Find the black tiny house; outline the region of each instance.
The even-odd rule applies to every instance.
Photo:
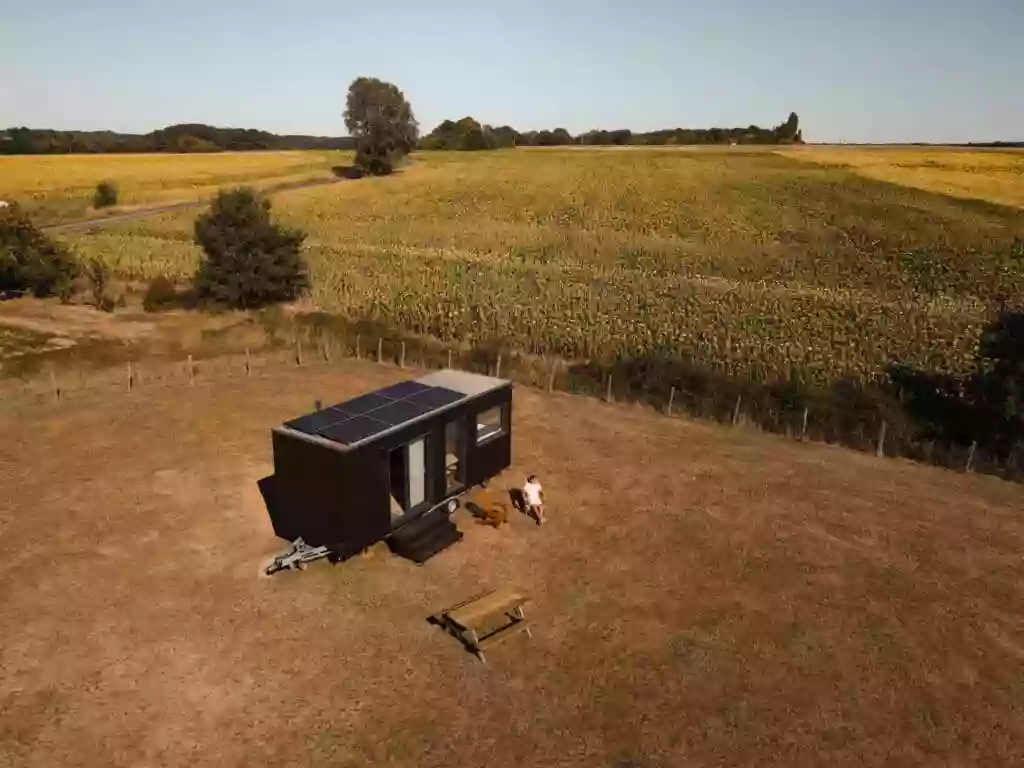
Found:
[[[386,538],[396,552],[421,562],[462,537],[449,519],[456,497],[500,473],[511,463],[511,381],[448,369],[405,381],[296,418],[272,430],[275,475],[270,513],[277,534],[342,559]]]

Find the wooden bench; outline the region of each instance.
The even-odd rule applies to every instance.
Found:
[[[483,650],[521,631],[532,637],[523,612],[523,606],[528,600],[527,596],[508,588],[502,588],[475,596],[447,609],[432,617],[433,621],[455,635],[470,650],[474,652],[481,661],[485,661]]]

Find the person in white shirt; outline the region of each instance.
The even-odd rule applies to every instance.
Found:
[[[543,496],[543,490],[536,475],[530,475],[522,490],[523,495],[526,507],[526,512],[534,517],[538,525],[543,525],[545,518],[545,514]]]

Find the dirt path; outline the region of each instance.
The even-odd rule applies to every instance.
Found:
[[[76,231],[93,228],[130,220],[197,207],[202,204],[201,201],[188,201],[171,204],[165,204],[143,208],[124,213],[60,224],[45,226],[40,229],[49,233],[60,233]]]
[[[90,229],[161,214],[198,207],[208,204],[206,200],[193,200],[142,207],[129,211],[106,216],[40,227],[44,231],[50,233],[63,233]],[[318,179],[295,182],[286,182],[263,189],[262,193],[271,194],[296,189],[328,185],[346,180],[341,178]]]

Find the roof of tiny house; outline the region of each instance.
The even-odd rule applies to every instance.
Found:
[[[444,368],[416,379],[401,382],[304,415],[289,421],[274,431],[296,437],[340,451],[347,451],[392,433],[410,424],[424,420],[440,411],[449,410],[476,397],[510,385],[508,380]]]
[[[451,369],[443,369],[428,374],[414,381],[429,386],[446,388],[463,394],[469,397],[475,397],[500,388],[509,384],[509,380],[463,371]]]

